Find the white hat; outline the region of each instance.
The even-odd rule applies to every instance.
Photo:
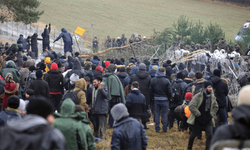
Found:
[[[250,101],[249,96],[250,98],[250,91],[249,93],[250,89],[250,85],[246,85],[248,86],[244,86],[240,91],[238,95],[238,106],[241,105],[250,105]]]
[[[20,102],[19,105],[18,110],[25,110],[27,105],[28,105],[29,101],[25,101],[21,99],[20,98]]]
[[[146,39],[146,36],[143,36],[143,39]]]
[[[79,80],[79,76],[77,74],[74,73],[70,76],[70,80],[74,82],[77,82],[75,81]]]
[[[122,39],[119,37],[117,37],[117,39]]]

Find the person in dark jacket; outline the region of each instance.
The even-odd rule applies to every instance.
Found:
[[[98,56],[94,56],[92,60],[90,61],[97,66],[101,66],[100,62],[100,58],[99,60]]]
[[[139,83],[136,81],[134,81],[131,85],[131,90],[129,94],[127,95],[126,100],[126,105],[128,109],[129,115],[131,117],[132,117],[140,122],[140,121],[144,114],[146,110],[146,99],[144,95],[142,94],[141,93],[139,89]]]
[[[154,65],[158,66],[158,70],[159,68],[159,62],[158,64],[159,60],[158,58],[154,58],[153,61],[153,62],[149,67],[149,72],[151,70]]]
[[[72,48],[73,42],[72,37],[70,33],[69,32],[68,33],[66,29],[62,28],[61,30],[62,32],[56,39],[55,41],[54,39],[54,43],[60,39],[61,38],[63,38],[64,46],[64,54],[65,56],[67,52],[71,52],[72,54],[73,50]]]
[[[84,73],[81,69],[81,65],[79,61],[76,59],[73,60],[73,65],[72,70],[68,72],[65,76],[66,79],[69,79],[72,74],[74,73],[80,76],[79,77],[79,78],[83,78],[84,77]]]
[[[31,36],[28,36],[26,40],[26,48],[25,48],[27,51],[30,50],[31,42]]]
[[[182,98],[174,101],[170,101],[170,106],[169,121],[169,128],[170,130],[173,126],[174,121],[175,117],[174,111],[177,106],[182,105],[183,101],[184,93],[184,91],[187,85],[183,80],[184,79],[184,75],[182,72],[178,72],[176,78],[178,79],[174,80],[172,86],[175,83],[180,84],[180,90],[182,91],[178,91],[181,93],[180,97]],[[177,120],[178,128],[179,130],[179,120]]]
[[[58,71],[58,67],[56,63],[52,63],[50,69],[50,71],[48,72],[46,77],[45,80],[48,84],[49,85],[50,97],[54,105],[55,108],[59,113],[60,109],[60,101],[62,97],[63,79],[63,75]]]
[[[50,38],[51,24],[49,24],[49,28],[47,28],[47,25],[45,26],[44,31],[41,35],[43,38],[43,42],[42,40],[43,44],[42,42],[43,46],[43,50],[44,52],[47,47],[49,51],[51,49],[50,46]]]
[[[27,115],[23,119],[15,120],[9,120],[8,125],[0,130],[0,150],[26,150],[28,149],[33,150],[37,149],[56,150],[64,150],[66,149],[64,137],[60,131],[49,126],[54,123],[54,118],[53,113],[54,109],[51,103],[44,99],[38,98],[29,100],[28,106],[26,107]]]
[[[239,142],[239,144],[234,146],[239,149],[240,142],[250,139],[250,127],[249,129],[250,123],[250,115],[249,111],[250,107],[250,99],[249,101],[250,93],[250,85],[247,85],[240,90],[238,97],[238,102],[237,107],[233,110],[232,114],[233,120],[234,118],[234,123],[225,125],[223,125],[219,128],[216,131],[214,135],[212,140],[211,145],[213,145],[216,143],[221,143],[226,140],[238,140]]]
[[[102,77],[103,69],[101,66],[97,66],[93,72],[93,76],[96,77],[97,76]]]
[[[32,51],[35,55],[36,59],[38,58],[38,46],[37,43],[38,45],[37,40],[43,40],[39,38],[38,39],[38,35],[39,34],[35,33],[32,35],[31,42],[31,47]]]
[[[21,114],[19,114],[17,109],[18,109],[20,102],[19,97],[15,95],[13,95],[8,98],[8,102],[7,106],[8,105],[7,109],[6,109],[0,113],[0,126],[4,126],[7,125],[7,122],[13,119],[20,119],[22,118]]]
[[[137,72],[139,71],[138,67],[134,66],[133,66],[130,71],[129,74],[129,76],[125,77],[124,82],[123,80],[123,84],[124,90],[126,86],[129,85],[131,77]]]
[[[148,60],[144,60],[143,62],[146,66],[146,71],[149,71],[150,61]]]
[[[160,133],[160,116],[162,116],[163,132],[167,132],[168,115],[169,103],[170,98],[171,100],[172,94],[171,85],[169,80],[166,78],[164,73],[165,69],[164,68],[160,68],[158,72],[156,73],[156,77],[153,79],[152,79],[150,87],[152,96],[150,97],[154,97],[154,101],[155,113],[155,124],[156,122],[155,128],[156,132]]]
[[[214,92],[216,99],[217,102],[219,106],[219,109],[217,113],[218,113],[220,120],[221,123],[226,124],[228,123],[227,118],[227,112],[225,108],[227,105],[226,97],[228,94],[229,90],[227,84],[221,80],[220,76],[221,76],[220,70],[216,69],[215,69],[213,73],[214,75],[215,76],[211,76],[210,79],[213,84]]]
[[[6,62],[6,68],[2,69],[2,75],[4,79],[5,77],[8,73],[11,73],[13,76],[13,81],[14,79],[15,83],[19,83],[20,81],[20,75],[17,69],[16,70],[16,66],[14,62],[13,61],[10,61]]]
[[[130,80],[129,87],[129,92],[131,89],[131,84],[133,81],[137,81],[139,84],[141,88],[140,89],[141,93],[145,96],[146,100],[146,104],[147,108],[145,109],[149,109],[150,101],[150,93],[149,89],[151,80],[151,78],[149,74],[146,70],[146,65],[143,63],[142,62],[139,66],[139,71],[137,72],[133,75],[132,76]],[[147,118],[145,117],[143,120],[142,118],[142,122],[146,130],[148,127],[146,126],[146,122]]]
[[[102,78],[100,77],[95,77],[93,81],[93,85],[94,85],[93,89],[92,98],[92,108],[91,106],[93,116],[94,126],[94,133],[95,137],[100,137],[98,138],[105,139],[106,137],[106,127],[107,117],[109,110],[109,103],[108,90],[107,86],[103,83],[102,82]]]
[[[29,88],[33,90],[34,90],[34,95],[36,96],[40,96],[44,97],[48,99],[50,98],[50,94],[49,85],[46,81],[42,80],[43,72],[41,70],[37,70],[36,73],[36,80],[33,80],[30,84]]]
[[[91,109],[92,101],[92,96],[93,88],[93,84],[91,84],[90,79],[88,76],[85,76],[84,79],[86,82],[87,86],[86,95],[87,103],[89,106],[89,111]]]
[[[27,48],[27,44],[25,39],[24,39],[22,34],[20,34],[18,41],[17,39],[17,44],[21,44],[23,49],[26,49]]]
[[[128,75],[125,71],[125,67],[120,67],[119,69],[119,73],[117,75],[120,80],[122,85],[123,85],[124,80]]]
[[[127,109],[125,105],[121,103],[119,103],[112,108],[111,111],[112,116],[114,117],[115,123],[112,136],[111,145],[111,150],[116,150],[120,149],[125,150],[146,150],[147,146],[148,138],[145,131],[140,123],[135,119],[129,117],[129,114]]]
[[[166,78],[170,80],[168,81],[171,81],[171,77],[170,79],[172,73],[173,73],[172,67],[173,69],[175,65],[171,65],[172,61],[171,63],[171,60],[167,60],[167,62],[163,64],[163,68],[164,66],[166,70]]]
[[[149,74],[153,80],[154,77],[155,79],[156,73],[159,69],[158,70],[158,66],[154,65],[150,71],[149,70]]]

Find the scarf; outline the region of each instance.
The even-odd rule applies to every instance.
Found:
[[[205,91],[204,90],[205,96],[205,101],[206,99],[205,104],[205,112],[209,111],[211,107],[211,93],[209,94]]]

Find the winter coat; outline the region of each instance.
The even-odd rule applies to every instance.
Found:
[[[56,113],[54,114],[56,118],[53,127],[60,130],[64,136],[66,143],[66,147],[68,150],[87,149],[95,149],[95,147],[93,143],[93,140],[89,142],[88,140],[92,138],[93,139],[91,129],[87,124],[83,124],[80,120],[85,116],[80,115],[78,115],[82,113],[75,113],[75,105],[71,99],[65,99],[61,106],[60,113]],[[92,145],[89,148],[88,145]],[[78,118],[80,119],[75,119]]]
[[[198,79],[195,81],[194,82],[192,86],[192,92],[193,96],[200,92],[200,91],[204,90],[204,82],[205,82],[207,81],[203,78],[199,79]]]
[[[93,85],[91,84],[90,83],[87,87],[87,89],[85,93],[86,95],[87,103],[91,108],[92,106],[92,99]]]
[[[128,75],[126,72],[119,72],[117,75],[120,80],[121,84],[123,84],[124,80]]]
[[[0,113],[0,126],[4,126],[8,124],[6,123],[13,119],[20,119],[22,118],[21,114],[18,113],[16,109],[8,108],[6,109]]]
[[[102,66],[101,65],[98,59],[94,59],[94,57],[91,62],[96,65],[98,66]]]
[[[26,41],[26,48],[24,49],[29,50],[31,45],[31,41],[29,40],[27,39],[29,38],[25,39]]]
[[[171,74],[173,74],[172,68],[170,64],[166,64],[162,66],[165,67],[166,71],[166,78],[170,80],[168,81],[171,81]]]
[[[41,150],[66,150],[64,137],[60,131],[49,126],[47,120],[46,121],[43,117],[36,115],[30,114],[20,120],[12,120],[8,122],[8,126],[5,127],[1,129],[0,134],[0,149],[3,150],[36,150],[34,149]]]
[[[180,85],[181,87],[181,95],[182,99],[178,101],[170,101],[170,106],[168,107],[173,108],[175,108],[183,103],[183,101],[182,101],[184,96],[184,92],[187,85],[182,79],[177,79],[172,82],[175,82],[182,84]]]
[[[149,75],[150,75],[152,79],[155,78],[156,74],[156,71],[151,71],[153,70],[149,71]]]
[[[123,80],[123,84],[124,90],[126,86],[129,85],[130,81],[130,79],[132,76],[133,75],[137,72],[139,71],[138,67],[134,66],[131,68],[130,74],[129,72],[129,76],[125,77],[124,82]]]
[[[170,81],[166,78],[165,77],[164,73],[160,72],[157,72],[156,75],[157,76],[153,79],[152,79],[150,87],[150,91],[152,95],[153,98],[154,96],[154,100],[169,100],[172,96],[172,91]]]
[[[152,63],[149,67],[149,71],[151,71],[152,68],[155,64],[158,68],[159,70],[159,66],[158,63]]]
[[[189,104],[189,108],[191,112],[191,113],[187,121],[187,123],[191,124],[192,125],[196,124],[195,123],[195,119],[201,115],[201,111],[200,113],[199,108],[200,107],[203,101],[204,94],[204,90],[201,91],[193,97],[192,101]],[[215,126],[215,124],[214,119],[216,118],[216,114],[218,110],[218,104],[217,104],[215,96],[214,96],[212,92],[211,95],[211,102],[210,113],[212,117],[213,126]]]
[[[73,43],[71,34],[68,32],[67,31],[67,30],[63,28],[62,31],[62,32],[57,38],[54,42],[58,41],[60,38],[63,38],[64,46],[64,53],[68,52],[72,52],[73,51],[72,47]]]
[[[31,51],[32,52],[28,52],[27,55],[28,57],[29,55],[32,59],[36,59],[35,53]]]
[[[34,60],[30,59],[32,60],[27,60],[26,63],[26,67],[21,70],[20,71],[21,76],[20,77],[20,84],[22,88],[24,88],[26,80],[27,76],[28,78],[29,70],[30,65],[31,66],[35,66],[35,60]]]
[[[129,86],[129,90],[130,92],[132,82],[135,81],[137,81],[139,84],[140,89],[141,93],[145,96],[146,100],[146,104],[149,105],[150,101],[150,93],[149,89],[151,81],[151,78],[148,72],[144,71],[139,71],[137,72],[133,75],[132,76],[130,80]]]
[[[74,87],[73,91],[76,92],[80,90],[80,92],[78,92],[77,97],[80,105],[84,107],[85,110],[89,109],[88,108],[88,106],[86,102],[87,102],[86,99],[86,95],[84,91],[81,90],[86,90],[87,88],[87,87],[86,83],[84,79],[80,79],[78,80],[77,80],[75,84],[75,89]]]
[[[38,44],[37,40],[41,40],[43,39],[37,38],[35,38],[39,36],[35,33],[34,33],[31,38],[31,46],[32,52],[38,52]]]
[[[57,93],[61,93],[61,92],[63,88],[63,76],[58,70],[57,64],[56,63],[52,63],[51,68],[52,69],[48,72],[46,77],[45,80],[48,84],[49,86],[50,94]],[[53,68],[54,66],[55,64],[57,68],[57,70]]]
[[[102,71],[93,71],[93,77],[98,77],[96,76],[102,77]]]
[[[213,84],[213,88],[214,94],[216,98],[217,102],[219,106],[219,108],[225,108],[227,104],[226,101],[226,97],[228,94],[229,90],[227,84],[221,80],[222,79],[216,76],[211,76],[210,79]]]
[[[130,117],[137,118],[141,118],[144,114],[144,113],[146,110],[146,99],[144,95],[139,91],[141,90],[131,90],[129,94],[127,95],[126,100],[126,106],[127,106]]]
[[[78,75],[80,80],[80,78],[84,78],[84,73],[81,69],[81,65],[79,61],[75,59],[73,61],[73,65],[72,70],[67,73],[65,77],[66,78],[68,78],[68,80],[73,73],[74,73]]]
[[[219,141],[236,139],[237,140],[249,140],[250,138],[250,115],[249,111],[250,107],[249,105],[240,105],[233,110],[232,114],[233,120],[234,118],[234,123],[230,124],[224,125],[217,129],[213,137],[211,144],[215,144],[214,143]]]
[[[14,82],[6,82],[5,87],[5,95],[3,99],[2,106],[3,109],[7,108],[7,102],[8,98],[12,95],[18,95],[19,93],[18,88],[19,90],[19,84]]]
[[[119,122],[114,125],[112,138],[111,145],[111,150],[146,150],[148,139],[148,138],[146,135],[143,125],[142,125],[136,120],[132,118],[128,118]]]
[[[44,32],[40,35],[43,37],[43,46],[44,48],[47,47],[49,48],[50,42],[50,34],[49,36],[51,29],[50,25],[48,29],[46,28],[44,28]]]
[[[93,99],[92,102],[92,109],[91,109],[93,114],[103,114],[107,115],[109,111],[109,102],[108,95],[109,95],[107,86],[103,84],[102,88],[100,91],[99,88],[95,89],[97,88],[93,87],[92,98]],[[96,93],[96,97],[94,100],[95,95]]]
[[[50,98],[49,84],[45,81],[44,82],[41,78],[37,78],[37,79],[32,81],[30,84],[29,88],[34,90],[34,95],[37,96],[42,96],[48,99],[49,98]]]
[[[17,83],[19,83],[20,79],[20,76],[18,70],[16,68],[16,64],[15,66],[14,62],[10,61],[7,65],[6,68],[2,69],[2,75],[4,79],[7,73],[11,73],[13,76],[13,80]]]
[[[27,47],[26,41],[23,37],[23,35],[20,35],[18,41],[17,39],[17,44],[21,44],[23,49],[26,49]]]

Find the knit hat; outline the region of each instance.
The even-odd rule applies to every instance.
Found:
[[[168,61],[165,63],[170,64],[172,63],[171,60],[166,60]]]
[[[146,65],[143,63],[142,62],[139,66],[139,70],[147,71],[146,70]]]
[[[19,110],[25,110],[27,105],[28,105],[29,101],[25,101],[21,99],[20,98],[20,103],[18,109]]]
[[[30,89],[28,89],[27,88],[26,93],[30,96],[34,95],[34,90]]]
[[[213,86],[212,82],[208,81],[205,81],[204,84],[204,88],[206,88],[210,86]]]
[[[151,70],[156,72],[157,70],[158,72],[158,66],[156,65],[154,65]]]
[[[105,68],[108,68],[109,64],[110,66],[110,61],[106,61],[105,64]]]
[[[249,93],[250,89],[250,85],[247,85],[243,87],[240,91],[238,95],[238,105],[237,103],[238,107],[240,105],[249,105],[250,107],[250,101],[249,96],[250,98],[250,91]]]
[[[58,66],[54,61],[51,65],[50,70],[57,70],[58,72]]]
[[[29,71],[34,72],[32,71],[36,70],[35,66],[30,66],[29,69]]]
[[[188,78],[195,78],[195,73],[194,72],[190,72],[188,75]]]
[[[79,52],[75,52],[75,57],[78,57],[79,56]]]
[[[75,81],[79,80],[79,75],[78,75],[74,73],[70,76],[70,80],[74,82],[77,82]]]
[[[221,74],[219,69],[215,69],[213,72],[214,75],[220,77],[221,77]]]
[[[95,70],[96,71],[101,71],[102,73],[103,69],[101,66],[97,66]]]
[[[114,73],[116,69],[116,66],[114,64],[110,64],[107,69],[108,71],[109,72]]]
[[[194,97],[193,96],[191,92],[187,92],[185,96],[185,100],[190,100]]]
[[[36,77],[38,78],[42,78],[43,74],[43,73],[39,68],[36,72]]]
[[[15,109],[17,109],[18,108],[20,103],[19,98],[18,96],[14,95],[13,95],[9,97],[7,101],[8,108],[9,107]]]
[[[119,121],[120,119],[124,117],[128,117],[129,115],[128,111],[125,105],[121,103],[117,104],[111,109],[111,114],[115,121]]]
[[[5,77],[5,82],[8,82],[9,83],[13,81],[13,75],[11,73],[7,73]]]
[[[177,73],[177,79],[184,79],[184,74],[182,72],[178,72],[180,73]]]
[[[45,99],[41,97],[35,97],[37,98],[32,98],[29,100],[29,104],[27,106],[26,111],[27,109],[27,114],[33,114],[38,115],[46,119],[48,115],[52,114],[54,112],[54,108],[52,104],[52,103]]]

